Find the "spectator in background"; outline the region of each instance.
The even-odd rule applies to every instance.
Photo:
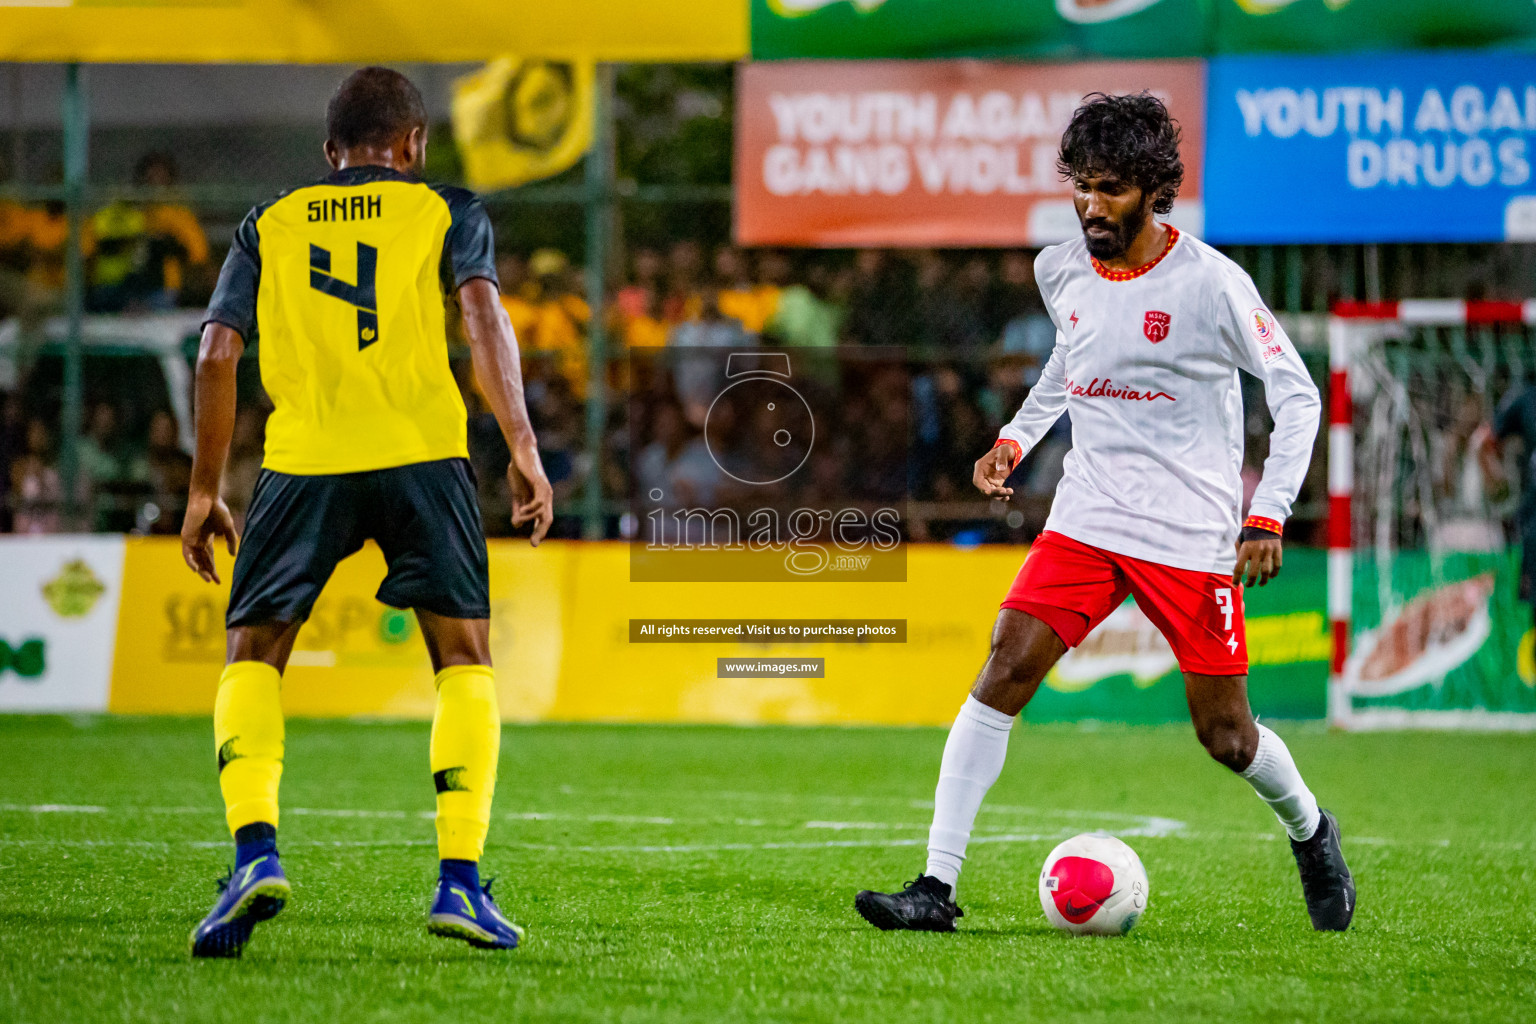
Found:
[[[21,453],[12,460],[10,468],[10,489],[12,500],[14,532],[21,534],[55,533],[60,531],[63,498],[62,485],[55,459],[51,434],[44,420],[35,417],[26,422]]]
[[[12,509],[12,467],[23,451],[25,427],[21,401],[18,394],[0,394],[0,533],[11,532],[13,528]]]
[[[44,340],[43,327],[47,317],[61,311],[64,285],[64,250],[68,232],[63,204],[55,200],[37,207],[6,200],[0,200],[0,319],[15,316],[18,320],[17,349],[7,357],[0,356],[6,382],[19,390],[24,389]]]
[[[910,401],[913,384],[904,365],[883,365],[869,374],[864,415],[844,421],[841,431],[848,439],[847,450],[856,456],[849,467],[850,485],[861,498],[887,504],[906,500],[909,496]]]
[[[268,409],[249,403],[241,405],[236,414],[229,459],[226,465],[221,490],[236,521],[237,530],[243,531],[246,514],[262,464],[264,444],[264,430]]]
[[[719,308],[725,316],[737,319],[749,334],[761,334],[776,312],[780,297],[780,287],[767,281],[754,281],[745,254],[739,249],[725,245],[716,251],[714,264],[715,282],[719,290]]]
[[[1026,398],[1029,384],[1026,379],[1027,363],[1022,356],[1004,353],[990,357],[985,364],[986,382],[976,397],[976,403],[988,423],[996,428],[1010,420]]]
[[[144,453],[136,449],[121,433],[117,407],[108,401],[94,403],[89,412],[85,431],[78,448],[79,467],[84,488],[91,496],[92,528],[99,531],[125,531],[133,528],[134,499],[147,496],[149,469]]]
[[[21,203],[0,197],[0,319],[19,313],[27,302],[29,254],[27,250],[30,233],[31,211]]]
[[[151,152],[140,159],[135,171],[135,184],[155,191],[158,195],[144,206],[146,229],[159,259],[160,284],[173,303],[182,302],[191,294],[200,296],[211,291],[211,268],[207,238],[195,213],[176,196],[175,189],[179,182],[179,172],[174,159],[167,153]]]
[[[668,347],[675,350],[672,354],[675,391],[682,404],[687,421],[695,426],[701,426],[713,400],[723,384],[725,357],[689,350],[745,347],[753,340],[738,320],[724,316],[719,309],[717,288],[705,287],[700,296],[700,310],[696,316],[673,327],[668,336]]]
[[[88,249],[86,277],[87,285],[86,309],[91,312],[118,313],[133,307],[163,309],[172,305],[155,276],[145,214],[139,206],[124,200],[117,200],[98,210],[90,219],[87,226],[89,241],[82,244]]]
[[[1033,274],[1034,258],[1032,254],[1015,251],[1004,254],[998,280],[992,291],[989,303],[988,327],[1001,337],[1001,352],[1024,359],[1024,383],[1031,388],[1036,383],[1055,343],[1056,329],[1046,312]]]
[[[700,293],[699,310],[695,316],[674,326],[669,333],[667,345],[675,347],[706,347],[713,348],[740,347],[751,343],[753,339],[744,328],[740,320],[724,315],[719,303],[719,290],[707,285]]]
[[[965,407],[969,405],[966,383],[959,370],[949,364],[932,365],[913,381],[914,444],[912,456],[919,473],[920,498],[947,501],[965,495],[964,485],[969,484],[970,476],[965,467],[966,453],[972,449],[979,415],[971,416]],[[991,439],[986,438],[980,450],[990,447]]]
[[[683,411],[673,402],[663,402],[653,408],[651,428],[652,439],[640,452],[635,461],[635,483],[642,508],[670,511],[683,508],[709,508],[715,505],[722,474],[712,457],[702,436],[687,423]],[[650,515],[643,516],[643,527],[647,541],[677,542],[674,534],[675,524],[668,523],[668,534],[663,538],[654,536],[655,523]],[[689,538],[696,543],[702,541],[702,536]],[[659,491],[661,498],[651,497]]]
[[[628,348],[649,348],[664,346],[669,326],[664,319],[662,293],[660,282],[665,265],[662,255],[652,247],[637,248],[631,259],[631,278],[615,295],[612,320],[615,336]]]
[[[167,154],[151,153],[141,159],[135,171],[135,185],[158,192],[162,197],[148,202],[117,200],[97,211],[88,222],[87,307],[96,312],[119,312],[137,310],[165,310],[176,306],[190,270],[207,278],[209,245],[193,211],[170,196],[177,179],[176,164]]]
[[[856,252],[843,336],[852,344],[868,346],[898,346],[910,343],[913,311],[910,266],[895,259],[885,250],[867,249]]]
[[[984,321],[989,335],[994,338],[1002,336],[1011,322],[1033,316],[1046,317],[1045,308],[1034,278],[1034,255],[1030,252],[1014,250],[1006,252],[1002,255],[996,280],[992,282],[984,299]]]
[[[147,480],[147,466],[141,453],[135,451],[121,432],[117,407],[112,402],[102,401],[94,404],[89,411],[85,432],[80,441],[79,452],[79,467],[93,486],[107,486],[125,480]]]
[[[528,394],[528,406],[538,439],[540,458],[553,489],[556,503],[562,505],[571,500],[583,477],[585,462],[584,408],[567,379],[557,376],[538,383]]]
[[[529,280],[527,264],[523,259],[513,253],[500,253],[497,259],[497,272],[502,304],[508,315],[521,349],[531,345],[538,316],[537,298],[539,289]]]
[[[915,343],[923,347],[954,350],[973,348],[986,342],[986,334],[980,307],[991,274],[984,262],[970,261],[952,280],[945,260],[933,250],[924,250],[917,259],[917,296],[913,327]]]
[[[620,336],[625,346],[632,348],[658,348],[666,345],[670,327],[663,318],[662,309],[662,300],[660,294],[652,294],[639,314],[623,321],[620,326]]]
[[[791,346],[828,348],[836,345],[844,313],[843,307],[833,301],[834,283],[832,271],[824,263],[815,263],[806,271],[804,283],[791,284],[783,289],[778,298],[777,308],[768,326],[770,334]]]
[[[179,533],[191,480],[192,459],[181,449],[177,422],[169,410],[159,409],[150,418],[146,458],[153,505],[157,513],[148,516],[142,525],[153,533],[174,534]]]
[[[653,315],[660,319],[662,280],[665,264],[663,257],[655,248],[641,247],[635,250],[630,260],[630,278],[615,294],[614,307],[621,334],[625,332],[630,321],[641,317]]]
[[[526,292],[535,309],[534,324],[526,342],[519,347],[523,352],[533,355],[549,369],[564,379],[578,398],[585,398],[587,374],[585,329],[590,319],[590,309],[579,293],[579,271],[573,271],[566,256],[556,249],[544,248],[534,252],[528,260],[528,270],[534,286]]]
[[[683,240],[673,244],[668,254],[665,298],[663,302],[663,316],[670,323],[678,323],[698,317],[700,312],[701,292],[702,251],[698,243],[692,240]]]

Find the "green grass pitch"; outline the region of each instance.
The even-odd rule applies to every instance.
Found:
[[[1188,728],[1018,727],[1006,770],[983,811],[960,893],[967,915],[957,935],[877,933],[851,910],[857,888],[898,885],[921,869],[930,795],[945,734],[940,730],[561,726],[507,727],[486,867],[503,907],[530,931],[525,948],[492,954],[427,936],[424,911],[435,874],[426,724],[289,723],[281,847],[295,893],[286,912],[258,930],[242,961],[191,962],[185,943],[229,861],[208,720],[0,717],[0,1019],[15,1024],[109,1021],[349,1022],[354,1021],[1151,1021],[1515,1021],[1536,1014],[1536,737],[1407,734],[1337,735],[1312,726],[1280,727],[1324,805],[1338,812],[1359,889],[1359,911],[1349,934],[1311,932],[1291,859],[1276,822],[1245,784],[1203,757]],[[1127,836],[1150,872],[1150,910],[1128,938],[1075,939],[1050,929],[1037,905],[1036,872],[1057,839],[1101,826]]]

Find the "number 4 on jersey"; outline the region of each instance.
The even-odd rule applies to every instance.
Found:
[[[378,249],[358,241],[356,258],[357,284],[349,284],[331,275],[331,252],[314,244],[310,244],[310,284],[312,288],[357,307],[358,347],[360,351],[378,340],[377,300],[375,287]]]

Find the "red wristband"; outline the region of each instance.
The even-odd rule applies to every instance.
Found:
[[[1010,448],[1012,452],[1012,459],[1010,465],[1010,471],[1017,466],[1023,456],[1022,447],[1015,441],[1008,438],[999,438],[994,445],[994,450],[999,447],[1006,446]]]
[[[1249,515],[1243,524],[1245,528],[1253,527],[1265,530],[1278,535],[1283,533],[1282,523],[1276,520],[1255,515]]]

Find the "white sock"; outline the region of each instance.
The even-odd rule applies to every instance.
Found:
[[[1273,811],[1292,839],[1301,842],[1311,838],[1318,826],[1320,817],[1317,801],[1303,780],[1287,747],[1276,734],[1262,725],[1257,725],[1259,740],[1255,756],[1249,767],[1240,774],[1251,784],[1259,796]]]
[[[985,795],[998,777],[1004,764],[1009,733],[1015,719],[968,696],[949,734],[943,754],[928,845],[927,875],[935,877],[949,885],[953,894],[975,819]]]

